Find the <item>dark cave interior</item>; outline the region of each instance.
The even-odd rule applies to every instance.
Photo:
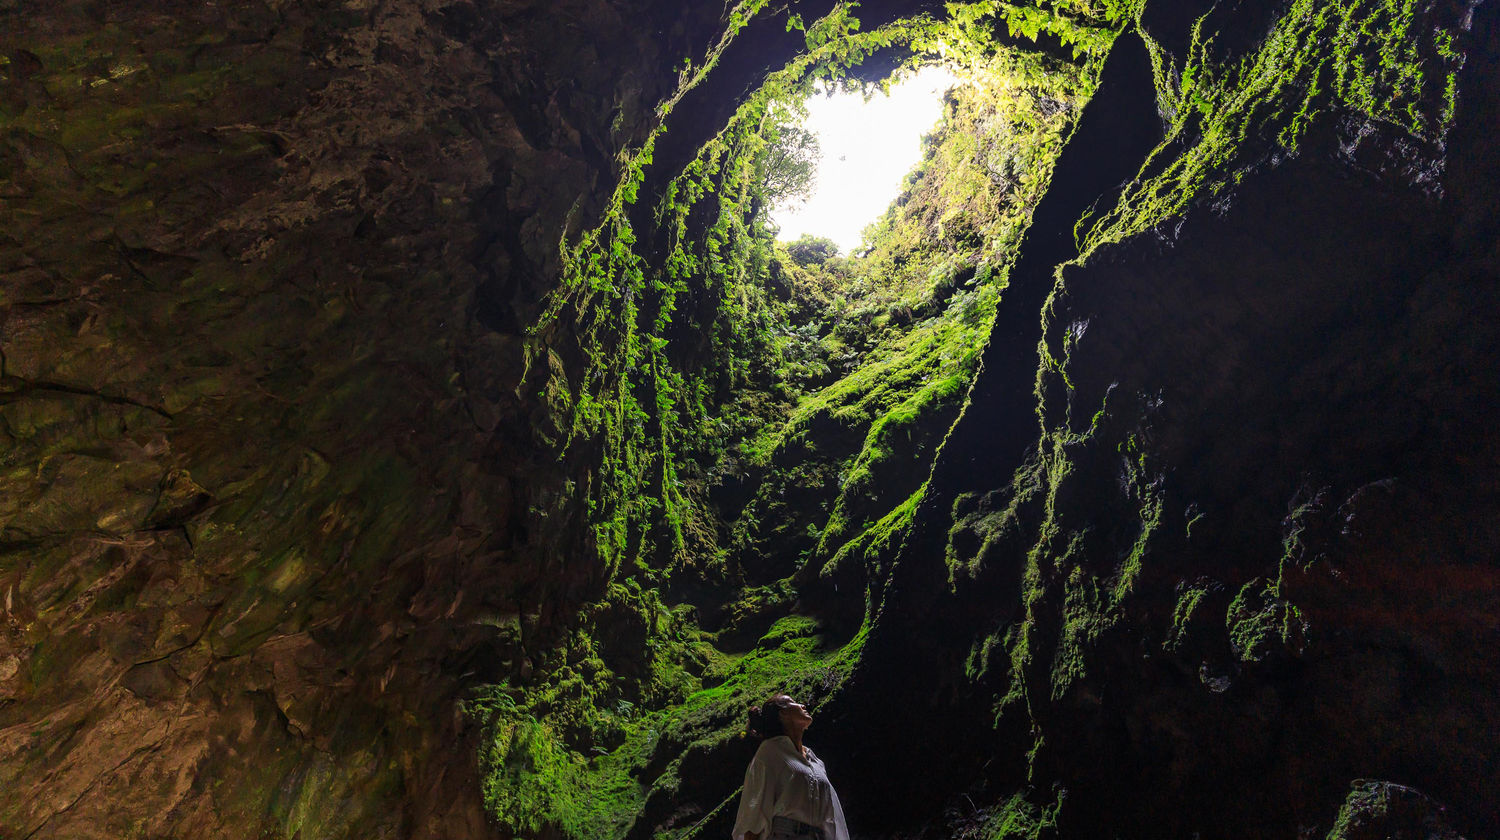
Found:
[[[810,740],[827,761],[857,838],[986,840],[1118,838],[1479,838],[1500,836],[1500,434],[1500,140],[1500,40],[1493,3],[1446,0],[1049,0],[1045,2],[517,0],[0,0],[0,838],[722,838],[753,742],[741,735],[745,705],[788,690],[815,707]],[[778,244],[765,217],[767,168],[790,131],[775,109],[821,82],[859,88],[936,60],[979,80],[950,94],[919,165],[854,257]]]

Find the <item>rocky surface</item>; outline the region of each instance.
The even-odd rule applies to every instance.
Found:
[[[1421,148],[1388,127],[1335,119],[1291,160],[1271,161],[1243,179],[1230,200],[1098,251],[1060,274],[1023,272],[1032,253],[1046,270],[1068,258],[1067,246],[1049,245],[1041,211],[1008,304],[1029,293],[1043,310],[1042,326],[1004,307],[965,414],[951,434],[854,685],[902,688],[866,702],[850,689],[845,727],[859,733],[898,710],[903,728],[939,734],[898,746],[904,763],[966,767],[923,786],[915,811],[929,814],[969,778],[969,803],[1021,788],[1062,836],[1417,836],[1493,836],[1496,765],[1488,734],[1497,731],[1496,674],[1485,652],[1494,642],[1496,446],[1484,418],[1500,400],[1491,375],[1500,338],[1481,313],[1494,306],[1496,219],[1492,98],[1497,52],[1492,10],[1478,10],[1457,124],[1445,145]],[[877,781],[859,803],[893,822],[912,817],[897,790]],[[1050,358],[1034,386],[1004,363],[1037,338]],[[1102,187],[1069,177],[1062,162],[1049,200],[1086,205]],[[1121,99],[1149,100],[1148,77],[1115,64]],[[872,747],[855,737],[846,748],[874,759]],[[987,730],[995,734],[973,745],[961,733]],[[1117,133],[1132,123],[1119,116],[1104,118]],[[1392,782],[1421,789],[1387,797]],[[1090,139],[1089,113],[1074,142]],[[1075,176],[1100,161],[1073,161]]]
[[[181,837],[491,837],[516,833],[484,813],[467,688],[528,675],[610,582],[591,545],[576,485],[592,453],[553,454],[554,419],[526,374],[525,331],[561,270],[558,243],[596,222],[619,178],[620,152],[645,140],[685,58],[705,56],[727,24],[714,4],[511,0],[271,1],[228,4],[0,1],[0,838]],[[1441,143],[1418,143],[1393,126],[1330,116],[1295,157],[1258,160],[1229,198],[1074,260],[1073,221],[1130,178],[1163,135],[1146,42],[1122,36],[1022,249],[969,401],[945,443],[851,681],[821,717],[819,734],[858,832],[869,836],[1476,837],[1500,834],[1495,594],[1500,588],[1500,457],[1494,432],[1500,159],[1492,131],[1500,58],[1494,8],[1429,3],[1421,20],[1464,30],[1458,119]],[[781,10],[747,29],[714,74],[674,110],[648,193],[721,125],[740,96],[799,48]],[[636,836],[670,823],[718,833],[740,761],[668,738],[652,768],[672,762],[684,786],[653,791]],[[1172,55],[1188,55],[1200,4],[1148,2],[1142,28]],[[1215,49],[1232,58],[1256,47],[1271,10],[1223,3]],[[589,616],[612,635],[611,660],[632,661],[653,633],[630,611]],[[869,26],[936,5],[881,1],[864,10]]]
[[[561,486],[515,392],[523,374],[519,334],[556,264],[560,232],[587,222],[622,144],[639,141],[667,83],[662,54],[700,48],[707,35],[663,4],[481,2],[0,3],[0,437],[0,837],[489,836],[456,686],[478,672],[520,663],[569,605],[568,545],[534,517],[538,499]]]

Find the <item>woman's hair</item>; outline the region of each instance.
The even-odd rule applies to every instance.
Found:
[[[750,705],[747,714],[747,733],[758,738],[766,739],[786,734],[780,716],[780,711],[788,706],[793,702],[791,697],[785,694],[778,694],[760,705]]]

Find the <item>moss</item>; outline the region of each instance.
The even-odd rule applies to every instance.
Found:
[[[1155,543],[1161,538],[1164,508],[1162,472],[1134,432],[1120,433],[1129,416],[1140,417],[1145,406],[1111,405],[1107,395],[1082,432],[1054,429],[1043,436],[1037,459],[1020,467],[1007,488],[992,495],[1005,499],[1004,508],[990,509],[994,501],[961,500],[955,504],[955,524],[949,535],[948,557],[951,578],[985,576],[984,559],[993,557],[993,545],[1004,542],[1015,552],[1026,551],[1020,578],[1020,619],[975,639],[965,669],[972,680],[989,679],[1002,646],[1007,654],[1009,681],[995,708],[1001,712],[1021,700],[1032,704],[1059,699],[1090,673],[1090,658],[1102,639],[1121,625]],[[1102,534],[1092,520],[1072,521],[1081,497],[1090,498],[1089,510],[1100,503],[1088,494],[1102,491],[1111,497],[1124,493],[1122,514],[1133,519],[1134,536],[1120,530]],[[1119,436],[1125,439],[1116,447],[1120,458],[1101,471],[1097,447]],[[1021,518],[1036,519],[1034,534],[1022,538]],[[972,556],[959,545],[975,546]]]
[[[1361,0],[1349,3],[1296,0],[1282,13],[1258,49],[1230,67],[1214,59],[1210,15],[1198,21],[1189,53],[1178,64],[1150,42],[1156,72],[1160,108],[1169,121],[1166,139],[1149,157],[1116,206],[1098,218],[1081,220],[1083,259],[1105,245],[1120,242],[1184,214],[1189,208],[1224,199],[1247,171],[1269,160],[1294,156],[1313,125],[1341,112],[1402,129],[1422,142],[1440,146],[1451,124],[1456,76],[1464,60],[1451,46],[1463,24],[1455,9],[1436,13],[1404,0]]]
[[[1192,623],[1199,618],[1199,610],[1210,590],[1207,586],[1189,586],[1182,591],[1174,608],[1172,624],[1162,648],[1171,651],[1180,649],[1186,641]]]
[[[871,579],[881,579],[887,570],[885,566],[896,554],[900,547],[900,543],[909,529],[918,506],[926,494],[928,484],[924,483],[921,487],[894,509],[874,523],[865,528],[847,542],[830,558],[820,571],[821,577],[830,578],[838,576],[840,568],[858,561]]]
[[[871,360],[829,387],[816,392],[803,399],[785,424],[767,428],[760,438],[748,446],[749,455],[775,462],[777,450],[786,450],[814,435],[813,427],[824,421],[866,428],[862,457],[854,459],[856,466],[878,459],[883,440],[889,433],[910,425],[926,410],[966,385],[977,363],[983,331],[948,317],[930,321],[871,352]]]
[[[983,832],[984,840],[1036,840],[1056,836],[1056,822],[1061,801],[1045,806],[1038,805],[1029,800],[1025,794],[1017,793],[1004,802],[990,810],[986,817]]]
[[[1226,199],[1239,179],[1256,166],[1294,154],[1315,126],[1336,112],[1399,127],[1420,141],[1440,146],[1451,119],[1451,77],[1463,60],[1451,47],[1456,20],[1440,19],[1398,0],[1335,4],[1297,0],[1279,17],[1265,41],[1244,60],[1227,66],[1215,59],[1210,15],[1197,23],[1188,55],[1173,60],[1150,42],[1168,135],[1112,209],[1079,222],[1080,262],[1086,262],[1105,247],[1148,232],[1198,206]],[[1149,425],[1147,406],[1101,406],[1080,434],[1078,406],[1047,397],[1065,393],[1076,400],[1070,357],[1075,342],[1069,331],[1050,319],[1067,289],[1061,269],[1043,312],[1043,341],[1035,395],[1047,428],[1039,442],[1037,461],[1020,470],[1005,493],[1004,509],[954,514],[959,523],[950,535],[949,562],[952,575],[981,576],[980,560],[997,539],[1018,539],[1013,524],[1016,510],[1039,507],[1021,577],[1021,620],[975,639],[965,669],[972,680],[987,679],[1002,647],[1008,652],[1010,683],[999,706],[1023,710],[1059,698],[1089,673],[1090,657],[1102,638],[1118,625],[1164,531],[1163,472],[1152,460],[1152,445],[1123,419],[1132,413]],[[1308,629],[1298,609],[1281,597],[1277,586],[1258,579],[1246,585],[1229,609],[1226,623],[1235,652],[1246,663],[1299,655]],[[1131,535],[1096,530],[1100,515],[1077,516],[1079,493],[1106,481],[1123,489],[1138,529]],[[1201,623],[1206,588],[1194,586],[1180,594],[1166,644],[1170,650],[1185,645],[1188,625]],[[1098,450],[1113,440],[1122,470],[1099,473]],[[1296,529],[1288,537],[1288,558],[1298,554]]]
[[[809,51],[775,74],[743,104],[732,121],[669,186],[654,218],[670,247],[661,255],[642,249],[629,211],[653,156],[655,136],[622,158],[624,174],[599,227],[564,247],[565,278],[536,328],[530,368],[555,411],[563,448],[586,441],[603,456],[588,490],[597,543],[613,570],[624,560],[670,553],[677,562],[719,550],[701,504],[706,489],[691,478],[695,464],[712,463],[734,446],[726,431],[767,423],[762,401],[723,399],[724,391],[743,390],[755,374],[751,360],[771,356],[791,363],[774,369],[772,389],[819,376],[826,365],[788,358],[793,336],[785,311],[766,294],[769,240],[756,209],[764,197],[756,180],[789,103],[807,94],[814,79],[840,79],[848,68],[877,50],[908,43],[918,55],[944,52],[961,42],[989,100],[969,98],[943,144],[943,172],[961,166],[962,175],[940,180],[934,201],[943,207],[927,227],[942,229],[961,223],[967,232],[953,241],[984,240],[998,254],[1015,241],[1048,167],[1000,163],[1006,151],[1037,152],[1041,161],[1051,161],[1060,127],[1071,118],[1058,93],[1076,89],[1083,74],[997,51],[993,34],[977,22],[1003,13],[998,5],[982,3],[943,21],[922,16],[864,33],[845,5],[807,26]],[[851,325],[872,314],[875,324],[905,326],[916,307],[927,309],[923,317],[943,311],[948,299],[904,300],[889,289],[930,291],[933,287],[924,271],[875,271],[883,294],[863,302],[877,312],[849,311]],[[588,378],[571,377],[554,366],[554,340],[572,344],[553,328],[567,322],[578,341],[571,349],[591,368]],[[991,291],[966,298],[958,320],[976,333],[968,347],[977,347],[993,298]],[[662,114],[699,81],[735,32],[731,30],[700,65],[690,63],[677,95],[663,106]],[[763,3],[743,3],[731,17],[740,22],[762,11]],[[992,178],[985,167],[1012,165],[1019,178]],[[970,120],[988,114],[982,150]],[[682,341],[712,348],[709,358],[684,352]],[[752,456],[768,453],[773,437],[747,447]],[[695,312],[679,313],[692,288]],[[691,316],[696,332],[675,326]],[[944,385],[950,394],[962,384],[952,379]],[[1004,224],[989,225],[998,213]]]
[[[1279,651],[1299,655],[1305,645],[1306,624],[1298,607],[1281,598],[1277,587],[1261,579],[1254,579],[1245,584],[1231,603],[1226,616],[1226,625],[1233,650],[1242,662],[1261,662]]]
[[[479,759],[484,772],[483,795],[492,815],[513,831],[536,835],[548,827],[570,837],[616,837],[623,834],[644,796],[622,765],[636,766],[642,738],[649,738],[650,730],[641,727],[628,747],[619,749],[602,761],[588,759],[567,749],[549,727],[517,711],[512,701],[502,695],[478,700],[469,707],[477,710],[486,735]]]
[[[1386,781],[1357,779],[1351,783],[1350,790],[1326,840],[1370,840],[1374,838],[1425,838],[1429,840],[1456,840],[1462,836],[1449,821],[1447,808],[1416,789]]]
[[[1062,589],[1062,623],[1051,667],[1050,681],[1052,699],[1059,699],[1074,683],[1087,675],[1087,658],[1097,640],[1119,621],[1121,616],[1096,577],[1085,572],[1080,565],[1085,555],[1085,534],[1072,533],[1063,552],[1052,561],[1066,576]]]
[[[905,191],[881,221],[867,230],[864,254],[785,269],[793,287],[816,289],[828,322],[821,330],[830,361],[838,355],[854,360],[848,374],[802,395],[784,423],[769,423],[741,449],[750,460],[777,476],[811,461],[826,464],[838,474],[832,506],[792,513],[798,529],[816,533],[816,544],[801,551],[827,579],[860,554],[872,572],[881,573],[871,547],[887,547],[891,522],[904,519],[972,380],[1003,286],[1010,255],[1049,174],[1051,161],[1085,84],[1065,71],[1048,76],[1003,55],[971,70],[975,84],[951,92],[945,119],[929,138],[923,163],[908,178]],[[752,533],[761,520],[781,521],[774,499],[785,495],[780,482],[768,480],[745,519]],[[965,233],[952,226],[954,219],[964,219]]]
[[[481,759],[487,806],[501,823],[519,834],[620,837],[646,802],[678,796],[683,754],[727,741],[739,729],[744,706],[780,689],[817,701],[836,691],[863,649],[861,586],[836,589],[856,614],[807,591],[857,575],[874,595],[924,496],[930,467],[972,380],[1014,252],[1088,82],[1103,30],[1094,34],[1084,67],[1048,64],[999,49],[993,24],[1007,11],[995,3],[954,4],[947,19],[917,18],[865,33],[843,3],[825,19],[805,23],[810,51],[771,78],[682,172],[672,174],[658,206],[636,208],[657,138],[622,154],[620,182],[598,228],[562,244],[565,279],[532,332],[526,383],[552,413],[538,429],[590,473],[577,487],[603,567],[602,593],[568,628],[551,628],[559,643],[529,653],[534,672],[477,692],[468,707],[484,731]],[[866,254],[800,262],[777,245],[759,213],[756,176],[788,100],[804,96],[815,79],[836,80],[873,51],[905,45],[922,61],[938,55],[964,63],[978,83],[953,96],[943,129],[928,143],[928,166],[908,181],[908,193],[871,232]],[[665,113],[706,73],[744,15],[761,13],[764,2],[735,6],[728,35],[698,63],[690,62]],[[656,586],[694,592],[722,630],[712,635],[698,631],[688,610],[668,608]],[[1099,10],[1069,3],[1046,27],[1081,34]],[[749,502],[719,502],[715,493],[740,483]],[[705,585],[741,588],[733,595],[700,596]],[[794,603],[819,615],[789,614]]]
[[[672,790],[678,784],[674,760],[660,761],[661,753],[696,742],[722,743],[738,733],[745,707],[777,691],[788,691],[811,700],[824,698],[842,682],[859,653],[863,635],[841,645],[830,643],[815,620],[805,616],[790,616],[777,622],[750,653],[716,659],[704,680],[719,684],[689,693],[677,706],[643,713],[627,703],[607,712],[595,708],[591,714],[614,716],[624,736],[619,747],[574,749],[556,725],[538,717],[534,696],[520,702],[502,687],[478,693],[465,707],[482,725],[484,735],[480,754],[485,802],[493,815],[512,830],[531,834],[555,831],[566,837],[608,838],[621,836],[629,829],[651,790]],[[656,775],[644,774],[649,764],[662,768]]]
[[[1377,822],[1389,813],[1391,806],[1391,799],[1388,785],[1377,782],[1356,783],[1341,808],[1333,827],[1327,836],[1327,840],[1346,840],[1366,823]]]

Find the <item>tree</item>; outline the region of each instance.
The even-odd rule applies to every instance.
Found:
[[[787,252],[794,262],[804,267],[811,265],[821,265],[831,258],[838,256],[839,249],[836,243],[830,239],[809,234],[804,234],[795,241],[787,245]]]
[[[763,135],[767,143],[767,149],[760,162],[763,188],[761,196],[762,206],[768,208],[783,207],[803,202],[808,198],[816,183],[817,163],[822,153],[817,136],[802,125],[806,113],[792,106],[775,107],[767,116],[767,124]]]

